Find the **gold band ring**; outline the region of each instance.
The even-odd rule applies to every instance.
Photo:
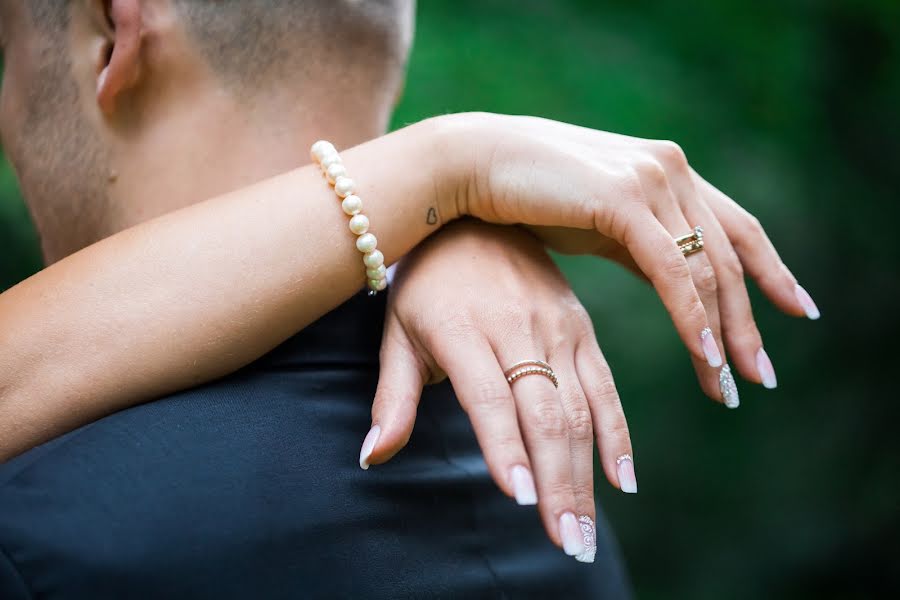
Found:
[[[504,375],[509,383],[511,384],[518,379],[525,376],[538,374],[547,377],[553,383],[554,387],[558,388],[559,382],[555,373],[548,363],[540,360],[525,360],[517,363],[505,371]]]
[[[676,238],[675,241],[683,255],[687,256],[703,249],[704,247],[703,231],[702,227],[696,226],[692,233]]]

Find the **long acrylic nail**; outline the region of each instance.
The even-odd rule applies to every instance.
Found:
[[[370,430],[365,438],[360,452],[359,461],[359,466],[366,471],[369,467],[368,461],[377,442],[380,436],[381,430],[380,425],[374,425]]]
[[[711,328],[708,327],[703,329],[700,335],[701,339],[701,344],[704,354],[709,365],[714,368],[717,368],[722,365],[723,361],[721,354],[712,332]]]
[[[820,318],[820,312],[815,303],[807,291],[799,284],[795,286],[795,294],[798,301],[809,319],[816,320]]]
[[[725,364],[722,368],[719,375],[719,383],[725,406],[731,409],[737,408],[740,404],[739,395],[736,384],[730,369],[729,365]]]
[[[578,522],[581,529],[582,539],[585,549],[583,552],[575,556],[577,561],[587,563],[593,563],[596,555],[596,534],[594,521],[588,515],[584,515],[578,518]]]
[[[632,458],[629,454],[625,454],[617,458],[617,471],[620,488],[622,492],[632,494],[637,493],[637,486],[635,472]]]
[[[584,543],[581,528],[574,514],[570,512],[566,512],[560,517],[559,530],[565,553],[570,556],[577,556],[585,552],[586,549]]]
[[[516,465],[511,470],[511,479],[516,502],[520,505],[533,505],[537,504],[537,497],[534,480],[529,469],[521,465]]]
[[[756,355],[756,366],[763,385],[766,389],[775,389],[777,386],[777,380],[773,366],[767,354],[763,348],[760,348]]]

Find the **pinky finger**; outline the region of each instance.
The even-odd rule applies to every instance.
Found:
[[[637,484],[634,470],[632,446],[628,426],[611,371],[593,335],[589,335],[581,341],[576,349],[575,360],[579,380],[587,398],[592,415],[602,467],[609,482],[615,487],[626,493],[637,493]]]
[[[724,228],[747,273],[755,280],[765,295],[785,313],[796,316],[805,316],[813,320],[820,318],[820,312],[812,299],[783,262],[774,246],[757,219],[723,193],[694,172],[694,177],[697,188],[704,196],[713,212]]]

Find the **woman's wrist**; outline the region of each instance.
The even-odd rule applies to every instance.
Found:
[[[435,189],[434,207],[443,225],[462,217],[471,216],[470,205],[472,195],[479,192],[479,175],[483,170],[483,151],[492,145],[490,129],[484,125],[489,116],[485,113],[470,112],[443,115],[427,119],[412,127],[421,128],[425,150],[431,158],[431,167],[434,173]]]

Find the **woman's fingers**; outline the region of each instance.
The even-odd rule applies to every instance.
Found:
[[[601,464],[608,481],[615,487],[626,493],[637,493],[637,484],[634,470],[632,445],[628,426],[612,374],[596,340],[593,330],[582,338],[575,349],[575,363],[577,374],[591,411]]]
[[[702,178],[696,172],[692,172],[696,188],[703,194],[712,211],[725,230],[745,270],[757,283],[767,297],[783,311],[794,316],[805,316],[814,320],[820,317],[819,311],[809,294],[797,283],[796,279],[783,262],[757,219],[720,191]]]
[[[413,430],[422,389],[429,377],[428,369],[414,349],[402,326],[396,320],[389,317],[387,321],[381,349],[379,378],[372,410],[372,426],[364,441],[360,452],[359,463],[361,468],[367,469],[370,464],[380,464],[388,461],[406,445]]]
[[[596,552],[596,541],[594,533],[596,514],[594,491],[594,429],[591,412],[574,363],[574,345],[567,345],[551,355],[549,363],[553,368],[559,380],[558,392],[567,421],[577,519],[582,530],[585,550],[575,557],[581,562],[593,562]]]
[[[701,344],[704,354],[703,359],[692,355],[692,359],[702,390],[711,398],[722,401],[724,396],[720,388],[720,377],[725,359],[721,351],[722,334],[717,292],[717,280],[716,275],[705,253],[700,252],[684,257],[690,270],[693,283],[706,312],[708,326],[701,334]],[[688,222],[670,184],[670,178],[665,166],[651,159],[649,168],[643,169],[642,183],[648,196],[657,199],[654,203],[655,213],[660,222],[673,239],[694,233],[694,225]],[[728,406],[735,408],[736,396],[729,395]]]
[[[567,418],[556,389],[549,379],[541,375],[529,375],[516,380],[511,385],[519,413],[521,428],[534,470],[539,499],[538,508],[545,526],[551,538],[570,556],[578,556],[584,554],[586,550],[578,523],[577,505]]]
[[[692,356],[715,367],[721,365],[721,353],[714,339],[710,340],[706,331],[710,326],[706,311],[693,281],[691,269],[672,236],[653,213],[638,203],[629,207],[623,207],[626,212],[622,217],[624,223],[616,239],[628,249],[640,269],[645,273],[657,292],[670,315],[679,334]]]
[[[705,197],[699,194],[688,171],[683,177],[672,178],[686,217],[692,224],[702,226],[705,243],[703,253],[708,259],[715,273],[718,287],[718,304],[725,346],[732,361],[745,379],[773,388],[776,384],[774,371],[763,348],[762,337],[755,321],[741,263],[728,236],[706,202]],[[726,380],[730,374],[726,373],[724,385],[734,385]],[[761,357],[765,359],[765,368],[760,368]],[[737,397],[730,404],[736,405]]]
[[[511,391],[489,343],[479,335],[460,334],[437,344],[433,349],[434,358],[447,373],[462,407],[468,414],[492,477],[503,492],[512,497],[521,505],[532,505],[537,503],[533,471],[520,431],[516,405]]]

